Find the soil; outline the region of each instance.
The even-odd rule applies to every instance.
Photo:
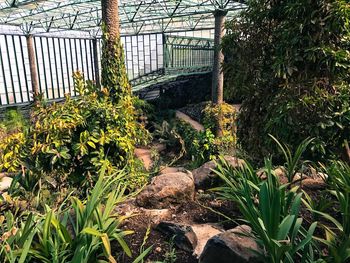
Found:
[[[232,202],[214,199],[214,196],[202,193],[197,193],[196,201],[190,202],[180,206],[171,208],[172,222],[183,224],[188,224],[195,223],[200,224],[211,223],[218,224],[225,229],[229,229],[237,226],[236,222],[227,219],[228,217],[232,218],[236,218],[238,214],[238,210],[234,206]],[[150,218],[149,218],[142,214],[139,215],[129,218],[123,227],[126,230],[133,230],[134,234],[130,235],[125,238],[132,251],[139,251],[145,237],[147,231],[150,227],[150,232],[145,245],[144,248],[147,248],[153,245],[151,253],[147,256],[147,260],[144,262],[167,262],[166,257],[173,248],[176,255],[176,261],[171,262],[192,263],[199,261],[189,252],[178,249],[172,245],[171,240],[172,237],[166,237],[155,229],[155,225],[151,226]],[[118,262],[131,263],[138,256],[138,252],[133,252],[136,254],[131,258],[127,257],[125,254],[120,257]],[[227,217],[222,216],[223,214]]]

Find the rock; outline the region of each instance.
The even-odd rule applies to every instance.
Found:
[[[0,179],[0,192],[3,192],[7,190],[11,185],[13,179],[10,177],[5,176],[1,178]]]
[[[188,225],[184,224],[180,224],[172,222],[160,222],[156,229],[169,237],[174,238],[174,242],[177,247],[186,251],[191,252],[198,257],[202,252],[205,245],[210,238],[214,236],[223,232],[223,230],[213,225],[209,224],[192,224]]]
[[[192,175],[190,172],[177,172],[175,173],[162,174],[153,178],[150,184],[143,189],[136,198],[136,202],[139,206],[147,208],[158,208],[156,209],[168,208],[172,205],[176,205],[193,200],[195,191],[194,183]]]
[[[181,249],[192,253],[197,245],[197,238],[191,226],[189,225],[185,225],[179,224],[172,222],[162,222],[157,225],[156,229],[170,238],[173,238],[174,242],[177,247]]]
[[[184,172],[187,170],[183,167],[160,167],[160,174],[176,173],[179,172]]]
[[[197,244],[193,252],[193,253],[197,258],[201,255],[204,248],[208,240],[214,236],[219,234],[223,232],[223,230],[213,225],[209,224],[196,224],[191,226],[193,231],[196,235],[197,239]]]
[[[328,175],[324,173],[317,172],[314,168],[310,168],[310,171],[309,171],[305,173],[296,173],[293,178],[293,184],[297,185],[299,184],[302,188],[315,189],[313,190],[320,189],[324,189],[326,186],[326,181],[328,177]],[[283,167],[278,167],[272,171],[278,177],[281,184],[285,184],[289,183],[285,170]],[[257,176],[264,180],[266,179],[266,175],[265,170],[261,169],[257,171]]]
[[[199,263],[218,263],[216,262],[225,263],[248,263],[260,262],[254,252],[259,250],[258,246],[255,240],[251,237],[248,236],[251,232],[251,227],[244,225],[235,228],[216,235],[210,239],[208,241],[199,259]]]
[[[153,163],[152,158],[152,151],[149,149],[140,148],[136,148],[134,151],[135,157],[142,161],[144,166],[146,170],[148,170],[152,167]]]
[[[158,225],[161,221],[170,220],[172,216],[172,211],[169,209],[147,209],[141,208],[141,214],[143,214],[147,217],[148,217],[150,222],[152,226]]]
[[[212,170],[216,168],[216,162],[214,161],[209,161],[198,168],[192,171],[193,176],[195,183],[196,189],[207,189],[214,186],[219,182],[219,178],[218,177]],[[230,165],[233,167],[241,167],[245,164],[244,160],[235,157],[229,156],[224,156],[224,158],[228,163]]]

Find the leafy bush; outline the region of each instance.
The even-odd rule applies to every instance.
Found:
[[[226,62],[224,68],[228,88],[232,90],[231,94],[242,97],[243,101],[239,117],[238,139],[244,150],[256,160],[261,161],[263,157],[272,152],[276,152],[276,148],[268,134],[273,134],[280,140],[294,148],[307,137],[315,137],[308,157],[319,160],[341,155],[344,139],[349,139],[350,129],[350,109],[349,105],[350,93],[349,75],[350,65],[350,8],[347,0],[293,1],[289,0],[282,3],[274,1],[252,0],[248,2],[248,8],[235,18],[227,23],[228,34],[223,41],[223,49],[226,56]]]
[[[21,111],[15,108],[11,108],[7,110],[5,110],[5,111],[3,120],[0,123],[0,130],[2,130],[8,133],[10,133],[15,132],[15,131],[24,129],[27,125],[27,123]]]
[[[217,138],[217,144],[219,144],[222,149],[226,149],[228,150],[234,148],[236,141],[236,111],[235,107],[229,104],[225,103],[219,105],[215,105],[209,102],[203,111],[203,124],[206,129],[210,129],[211,132],[214,133],[217,131],[217,124],[218,124],[215,120],[219,119],[219,115],[222,115],[220,120],[223,128],[222,135],[220,138]]]
[[[47,105],[45,102],[38,103],[32,113],[32,124],[27,132],[20,132],[12,134],[0,143],[0,170],[17,171],[23,167],[40,172],[56,174],[58,183],[67,175],[71,183],[90,183],[103,164],[107,164],[109,174],[116,168],[121,168],[127,165],[132,171],[134,144],[146,142],[148,135],[143,126],[135,121],[134,109],[131,96],[120,97],[117,103],[112,98],[107,89],[97,90],[92,83],[84,81],[81,73],[75,73],[74,77],[75,83],[75,88],[80,96],[74,99],[67,96],[64,102]]]

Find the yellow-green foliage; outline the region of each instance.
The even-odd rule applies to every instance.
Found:
[[[20,132],[10,134],[6,136],[7,135],[3,135],[3,137],[0,141],[0,171],[2,170],[6,170],[9,172],[13,172],[17,170],[21,165],[23,150],[26,140],[25,135],[22,131],[18,131]]]
[[[143,143],[148,138],[146,130],[140,124],[135,121],[134,110],[131,96],[123,96],[116,102],[111,98],[107,89],[98,90],[89,82],[85,82],[80,73],[74,73],[75,87],[80,96],[73,100],[68,95],[63,103],[54,103],[50,105],[43,103],[38,103],[32,113],[32,124],[27,134],[20,132],[12,134],[0,143],[0,170],[15,171],[24,166],[45,172],[55,171],[70,175],[75,182],[79,182],[89,175],[95,174],[104,163],[110,172],[117,168],[127,166],[132,170],[134,162],[133,154],[135,143]]]
[[[203,124],[206,129],[210,129],[214,134],[217,128],[217,123],[216,121],[220,114],[222,118],[223,136],[219,138],[216,138],[216,143],[224,148],[228,147],[230,148],[234,146],[236,142],[236,110],[231,104],[224,103],[220,105],[216,105],[209,103],[203,111]]]
[[[102,51],[101,64],[103,65],[101,75],[102,79],[101,86],[108,89],[115,100],[117,100],[126,96],[131,95],[131,88],[130,84],[128,80],[126,68],[124,60],[124,54],[122,44],[120,38],[118,38],[114,41],[110,40],[109,34],[105,32],[105,29],[103,28],[104,33],[102,37]]]

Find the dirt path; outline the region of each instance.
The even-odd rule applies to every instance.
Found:
[[[199,131],[203,131],[205,130],[204,126],[187,115],[179,111],[176,111],[176,117],[190,124],[195,130]]]

